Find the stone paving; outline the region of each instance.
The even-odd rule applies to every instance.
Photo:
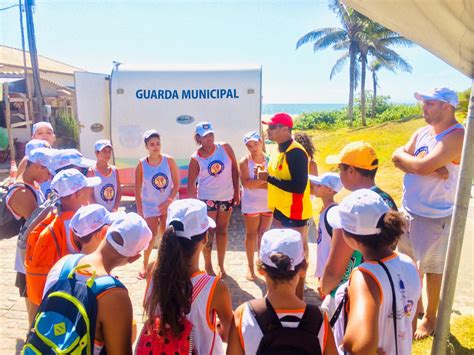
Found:
[[[17,288],[14,286],[15,274],[13,270],[16,243],[16,239],[0,241],[0,265],[1,269],[0,286],[0,354],[10,354],[19,353],[23,345],[24,339],[28,326],[24,300],[19,297]],[[226,257],[226,270],[229,276],[224,280],[231,292],[234,310],[240,304],[250,299],[263,296],[266,288],[263,280],[259,279],[255,282],[250,282],[245,278],[246,268],[246,259],[244,245],[245,230],[240,210],[236,209],[233,214],[229,230],[229,242]],[[136,278],[141,264],[139,261],[115,270],[120,279],[128,288],[134,309],[134,316],[137,321],[139,330],[141,329],[143,317],[142,302],[146,283]],[[312,275],[315,269],[315,249],[314,240],[310,240],[310,251],[311,251],[307,282],[309,286],[305,293],[307,303],[320,304],[319,299],[314,289],[315,279]],[[217,265],[215,255],[213,251],[214,265]],[[155,251],[151,258],[157,257]]]

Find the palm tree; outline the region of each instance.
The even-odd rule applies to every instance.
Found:
[[[384,68],[391,71],[391,72],[396,73],[396,70],[399,69],[403,71],[411,73],[412,69],[411,65],[404,60],[392,61],[379,58],[380,59],[373,59],[369,65],[368,69],[372,72],[373,90],[373,95],[371,117],[374,118],[375,116],[377,95],[378,79],[377,73],[380,69]]]
[[[366,18],[363,24],[363,29],[357,33],[357,40],[359,47],[359,59],[361,63],[361,115],[362,125],[366,127],[366,104],[365,91],[366,71],[369,54],[388,66],[397,67],[403,70],[411,71],[411,66],[396,52],[388,47],[395,45],[411,46],[412,42],[405,38],[381,25]]]
[[[346,7],[337,0],[332,0],[330,6],[341,19],[342,28],[332,27],[321,28],[310,32],[301,37],[297,42],[296,49],[309,42],[314,42],[313,47],[314,52],[325,49],[331,46],[335,51],[343,51],[341,57],[337,60],[330,73],[330,80],[336,74],[340,72],[349,59],[349,96],[348,111],[349,125],[352,127],[353,119],[354,92],[357,85],[357,56],[359,49],[357,38],[357,34],[363,29],[363,22],[365,17],[353,10]]]

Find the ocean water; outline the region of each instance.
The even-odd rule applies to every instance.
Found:
[[[345,106],[345,104],[262,104],[262,115],[268,115],[280,112],[285,112],[292,115],[298,115],[305,112],[312,112],[325,111],[336,110],[341,108]]]

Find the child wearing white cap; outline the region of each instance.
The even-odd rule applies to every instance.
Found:
[[[211,233],[208,243],[203,252],[206,273],[215,275],[211,259],[212,246],[214,234],[216,239],[218,266],[218,274],[224,278],[226,275],[224,262],[227,244],[227,231],[233,207],[240,204],[240,186],[238,166],[233,149],[229,144],[224,142],[216,143],[214,128],[210,122],[199,122],[195,127],[195,140],[199,147],[191,156],[189,165],[187,190],[190,197],[200,199],[206,203],[209,216],[215,220],[217,225],[216,230]]]
[[[143,262],[143,266],[138,276],[139,279],[146,278],[146,270],[151,252],[154,246],[156,236],[162,236],[166,227],[166,219],[168,206],[177,196],[180,185],[179,170],[174,158],[166,154],[162,154],[162,147],[160,134],[155,130],[146,130],[143,136],[144,143],[148,153],[146,157],[140,159],[135,171],[135,194],[137,211],[146,221],[153,234],[154,239],[144,254]]]
[[[61,208],[58,214],[54,213],[49,215],[34,228],[43,228],[38,233],[38,238],[28,238],[27,242],[25,263],[27,284],[32,286],[27,293],[28,299],[35,305],[39,305],[41,301],[46,280],[46,276],[43,270],[50,270],[59,259],[68,254],[79,252],[79,248],[74,242],[70,234],[70,221],[78,209],[82,206],[89,204],[90,193],[89,188],[96,186],[100,183],[100,178],[96,177],[87,178],[82,173],[75,169],[65,169],[56,174],[51,183],[51,187],[54,193],[60,197]]]
[[[255,245],[258,251],[260,247],[260,243],[263,233],[269,229],[272,221],[272,213],[268,207],[267,188],[267,182],[257,179],[257,170],[266,170],[268,163],[268,157],[263,150],[263,140],[258,132],[253,131],[248,133],[244,136],[243,141],[247,148],[249,153],[240,160],[239,166],[239,170],[242,188],[241,210],[243,214],[246,231],[245,242],[245,248],[247,256],[248,268],[246,278],[250,281],[254,281],[256,277],[254,269],[254,261]]]
[[[95,187],[93,195],[95,202],[105,207],[110,211],[117,211],[121,202],[122,191],[118,172],[115,166],[109,164],[112,154],[113,148],[111,142],[108,140],[104,139],[102,140],[98,140],[95,144],[95,153],[97,161],[96,161],[95,166],[90,169],[88,176],[97,176],[101,178],[101,184]]]
[[[335,354],[336,350],[331,329],[326,315],[322,314],[318,308],[312,305],[308,305],[295,294],[299,279],[305,276],[307,267],[305,256],[302,236],[299,232],[292,229],[272,229],[263,234],[261,244],[259,258],[257,262],[258,271],[265,279],[267,286],[267,295],[263,298],[252,300],[239,306],[234,313],[235,327],[231,328],[230,340],[228,346],[228,353],[235,354],[278,353],[278,346],[292,349],[292,353],[310,353]],[[281,329],[278,337],[269,335],[268,329]]]
[[[22,173],[18,175],[16,182],[10,186],[6,198],[6,206],[17,220],[26,221],[32,214],[36,208],[44,202],[45,198],[43,193],[40,188],[40,184],[50,179],[51,175],[49,170],[53,156],[52,150],[48,148],[37,148],[35,142],[42,144],[47,142],[36,140],[27,144],[25,169]],[[19,290],[21,297],[25,297],[27,308],[29,323],[33,320],[35,310],[27,297],[26,274],[24,263],[25,259],[25,253],[24,249],[17,246],[16,251],[14,268],[17,273],[15,285]]]
[[[75,267],[84,267],[75,274],[78,281],[85,282],[90,278],[91,274],[95,271],[95,279],[106,277],[114,277],[110,275],[115,268],[139,260],[141,252],[147,248],[152,238],[151,232],[144,219],[135,213],[122,213],[113,217],[114,221],[108,228],[105,237],[100,243],[96,250],[87,255],[79,254],[80,256],[72,255],[64,256],[54,267],[48,275],[48,285],[53,286],[59,278],[64,265],[71,258],[79,258]],[[114,354],[132,354],[132,347],[133,313],[131,301],[126,287],[119,281],[115,280],[116,286],[107,290],[97,298],[97,320],[101,327],[96,327],[95,338],[92,343],[94,345],[93,354],[105,353]],[[75,225],[84,232],[88,232],[82,217],[89,219],[91,215],[100,210],[100,215],[105,216],[104,211],[98,207],[88,210],[83,210]]]
[[[200,254],[206,244],[209,229],[216,226],[214,220],[208,217],[206,205],[201,201],[194,199],[185,199],[175,201],[169,206],[167,220],[167,229],[163,235],[158,254],[158,258],[153,268],[145,296],[145,311],[147,315],[147,321],[144,328],[145,333],[151,324],[155,324],[155,318],[160,318],[160,331],[164,333],[162,340],[167,336],[182,337],[186,324],[184,317],[193,325],[192,353],[203,354],[224,354],[222,339],[226,342],[232,318],[232,307],[230,293],[225,283],[215,276],[211,276],[200,270],[199,265]],[[137,353],[148,353],[147,344],[138,342],[137,347]],[[216,313],[219,319],[219,325],[216,321]]]
[[[416,265],[408,256],[393,252],[392,247],[404,231],[405,221],[401,214],[390,209],[380,195],[370,189],[359,189],[348,196],[334,209],[343,231],[344,240],[353,248],[361,252],[365,261],[352,271],[349,281],[337,290],[335,303],[347,309],[347,320],[343,312],[336,312],[335,337],[340,353],[363,353],[410,354],[412,345],[412,321],[416,314],[416,306],[421,293],[421,281]]]

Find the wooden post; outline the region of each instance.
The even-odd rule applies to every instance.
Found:
[[[7,129],[10,153],[10,160],[15,160],[15,151],[12,132],[11,123],[10,102],[9,98],[9,94],[8,83],[4,83],[3,86],[3,99],[5,107],[5,118]]]

